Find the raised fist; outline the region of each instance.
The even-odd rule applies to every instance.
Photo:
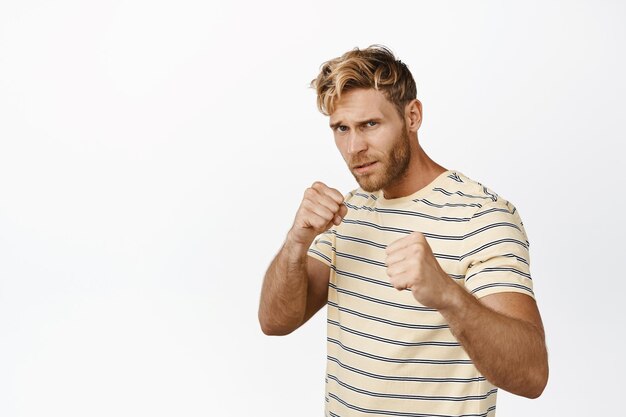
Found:
[[[293,242],[299,244],[309,246],[317,235],[329,229],[333,224],[338,225],[347,213],[347,208],[343,203],[343,196],[338,190],[331,188],[320,182],[314,182],[311,187],[306,189],[301,203],[295,217],[294,223],[289,234]]]
[[[395,241],[386,248],[386,254],[387,274],[393,287],[399,290],[410,289],[415,299],[425,306],[437,309],[442,309],[449,305],[452,292],[457,289],[454,282],[440,266],[423,234],[416,231],[407,236]]]

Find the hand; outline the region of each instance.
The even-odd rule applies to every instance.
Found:
[[[410,289],[415,299],[425,306],[440,310],[450,305],[452,293],[460,288],[443,270],[434,256],[432,251],[424,236],[418,232],[413,233],[390,244],[386,249],[387,274],[393,287],[399,290]]]
[[[347,213],[347,208],[343,203],[343,196],[338,190],[331,188],[320,182],[315,182],[312,186],[305,191],[304,196],[295,218],[294,223],[289,233],[289,238],[295,243],[308,247],[317,235],[329,229],[333,224],[338,225]]]

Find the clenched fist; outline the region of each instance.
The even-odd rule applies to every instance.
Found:
[[[392,285],[398,290],[410,289],[415,299],[425,306],[439,310],[449,305],[453,292],[460,288],[443,270],[434,256],[432,251],[424,236],[418,232],[413,233],[390,244],[386,249],[387,274]]]
[[[309,246],[317,235],[329,229],[333,224],[338,225],[347,213],[347,207],[342,203],[344,202],[342,194],[337,190],[329,187],[321,182],[315,182],[312,186],[305,191],[302,202],[298,210],[292,227],[289,233],[289,238],[295,243],[300,245]]]

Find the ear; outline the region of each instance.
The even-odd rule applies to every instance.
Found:
[[[405,106],[405,116],[408,128],[410,132],[417,132],[421,126],[422,118],[422,105],[420,101],[415,99]]]

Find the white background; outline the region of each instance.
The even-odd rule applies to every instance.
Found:
[[[380,43],[389,46],[413,71],[425,112],[419,140],[435,160],[485,184],[518,206],[531,241],[532,271],[549,344],[551,379],[541,399],[531,401],[499,392],[498,416],[620,415],[624,373],[624,195],[622,171],[626,85],[626,5],[617,1],[573,1],[475,2],[461,1],[231,2],[224,6],[205,1],[2,1],[0,5],[0,416],[322,416],[325,355],[324,313],[290,336],[275,339],[261,335],[256,317],[261,278],[290,225],[304,189],[317,179],[346,192],[355,186],[334,146],[326,118],[316,112],[314,92],[308,86],[322,62],[350,49]]]

